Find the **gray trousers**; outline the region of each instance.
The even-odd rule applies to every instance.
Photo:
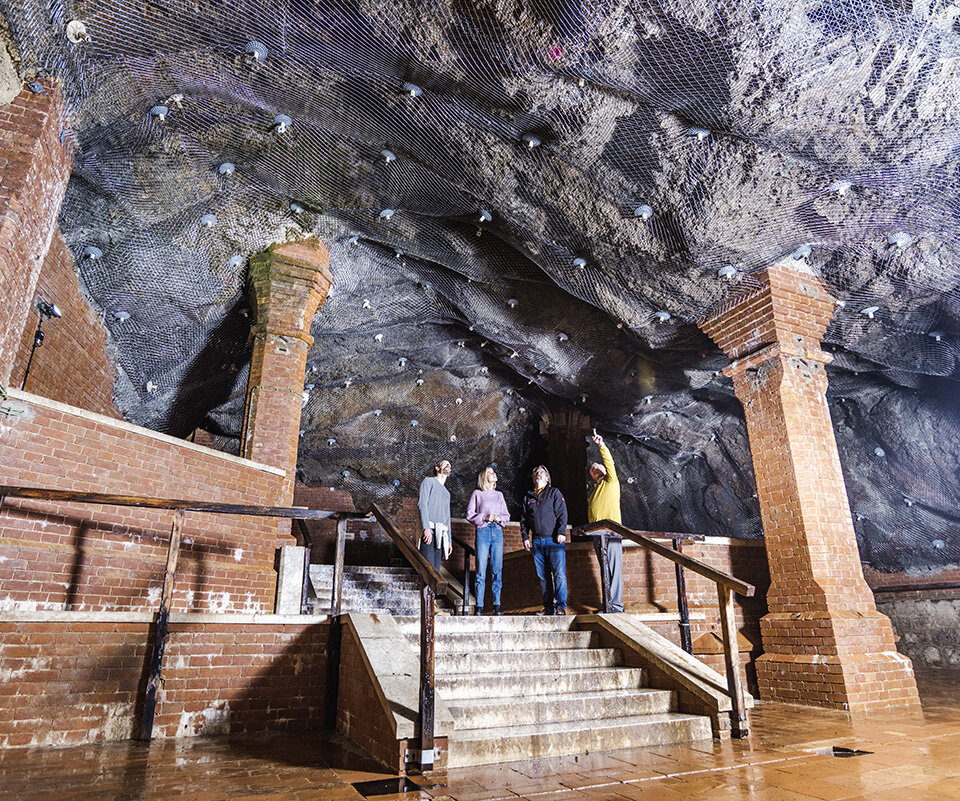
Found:
[[[608,574],[611,609],[615,612],[624,612],[623,599],[622,558],[622,539],[618,536],[610,536],[607,540]],[[595,536],[593,545],[602,571],[600,536]]]

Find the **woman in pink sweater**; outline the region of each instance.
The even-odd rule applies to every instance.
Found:
[[[503,550],[503,525],[510,519],[503,494],[496,490],[497,476],[492,467],[487,467],[478,476],[478,489],[473,492],[469,501],[466,517],[477,529],[475,545],[476,551],[476,579],[475,583],[476,605],[475,614],[481,616],[485,599],[485,577],[488,561],[491,569],[494,610],[494,615],[501,615],[501,601]]]

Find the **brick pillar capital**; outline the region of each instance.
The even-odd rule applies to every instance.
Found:
[[[758,285],[733,298],[700,323],[700,327],[732,359],[730,370],[745,369],[768,358],[781,355],[826,363],[832,358],[820,348],[821,340],[835,312],[835,300],[820,278],[811,274],[798,271],[786,265],[777,264],[766,268],[755,276]]]
[[[324,243],[315,237],[303,241],[273,245],[266,251],[251,257],[249,273],[256,311],[256,321],[252,332],[255,337],[269,333],[304,340],[309,347],[313,341],[309,331],[314,316],[326,298],[332,282],[329,264],[329,252]]]

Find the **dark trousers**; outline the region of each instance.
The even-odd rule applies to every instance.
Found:
[[[431,564],[439,571],[441,566],[442,554],[442,548],[438,545],[435,532],[433,538],[430,544],[426,544],[421,538],[418,549]]]
[[[533,538],[532,550],[536,571],[541,584],[543,606],[546,613],[566,614],[567,586],[565,568],[565,544],[555,542],[550,538]]]

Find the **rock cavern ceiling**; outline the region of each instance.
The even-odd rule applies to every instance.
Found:
[[[23,79],[50,74],[62,80],[77,157],[60,220],[86,294],[108,327],[117,367],[116,403],[130,421],[183,436],[202,425],[236,449],[249,356],[245,260],[274,241],[316,234],[329,241],[335,288],[315,321],[305,392],[300,469],[303,479],[386,500],[406,492],[439,455],[455,462],[454,498],[463,501],[480,467],[494,460],[515,498],[536,445],[538,419],[548,406],[574,402],[611,438],[624,483],[626,521],[643,528],[758,537],[761,532],[742,410],[720,369],[727,361],[694,325],[767,263],[786,258],[820,272],[842,303],[825,339],[834,356],[829,397],[863,558],[880,569],[934,569],[960,559],[956,362],[958,351],[958,145],[960,141],[960,7],[943,3],[774,2],[405,2],[34,0],[0,0]]]

